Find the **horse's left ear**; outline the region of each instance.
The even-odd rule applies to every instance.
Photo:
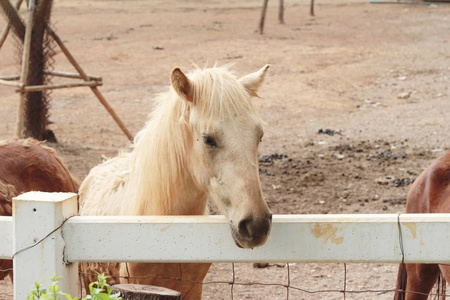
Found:
[[[253,96],[258,97],[257,92],[257,91],[263,82],[268,69],[269,69],[270,65],[267,64],[262,68],[256,72],[247,75],[240,78],[239,81],[245,88],[251,96]]]
[[[171,75],[171,82],[174,89],[180,97],[190,102],[193,102],[193,89],[192,84],[185,74],[177,67],[172,70]]]

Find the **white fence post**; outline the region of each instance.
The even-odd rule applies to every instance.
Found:
[[[28,192],[13,199],[13,209],[14,255],[13,259],[14,271],[14,299],[25,299],[37,280],[48,285],[49,279],[53,274],[64,277],[58,283],[61,290],[74,296],[78,294],[78,267],[76,263],[66,264],[63,257],[65,245],[60,229],[46,237],[50,233],[57,228],[69,217],[77,214],[77,195],[72,193],[56,193]]]

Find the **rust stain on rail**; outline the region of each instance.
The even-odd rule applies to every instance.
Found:
[[[164,232],[171,227],[173,226],[171,225],[167,225],[169,226],[166,226],[162,228],[160,228],[160,232]]]
[[[331,224],[320,224],[316,223],[314,227],[310,229],[311,233],[317,238],[320,238],[324,240],[324,242],[330,241],[332,243],[337,245],[341,244],[344,240],[344,237],[336,237],[337,231],[338,233],[338,228],[335,227]]]
[[[417,224],[412,222],[403,222],[402,224],[409,229],[412,235],[412,238],[417,238]]]

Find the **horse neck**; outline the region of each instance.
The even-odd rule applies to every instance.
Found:
[[[200,215],[205,213],[207,196],[206,189],[200,186],[193,176],[192,165],[189,154],[192,148],[193,140],[189,126],[178,121],[184,107],[181,99],[170,99],[158,107],[144,129],[140,134],[133,153],[133,159],[134,163],[130,180],[135,183],[130,186],[135,194],[133,214],[142,215]]]

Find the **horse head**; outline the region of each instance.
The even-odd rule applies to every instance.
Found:
[[[259,178],[258,147],[263,135],[262,122],[252,105],[251,100],[252,96],[257,96],[257,91],[263,81],[269,66],[268,64],[258,71],[238,79],[228,71],[228,67],[218,67],[202,70],[196,70],[186,75],[178,68],[173,69],[171,75],[172,88],[185,103],[185,121],[190,130],[191,139],[190,152],[192,164],[193,176],[206,190],[210,199],[216,203],[222,213],[228,218],[233,238],[237,246],[244,248],[251,248],[265,244],[270,231],[272,215],[263,197]]]

